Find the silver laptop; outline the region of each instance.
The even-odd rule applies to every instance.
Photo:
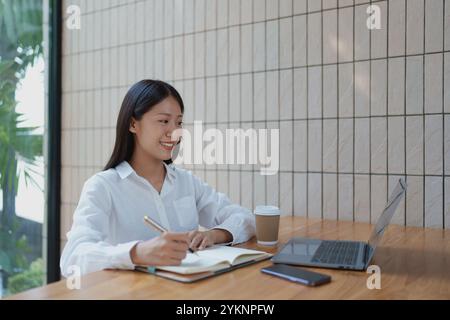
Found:
[[[350,241],[335,241],[304,238],[292,238],[271,260],[275,263],[279,263],[319,267],[328,268],[358,270],[366,270],[382,237],[406,191],[406,182],[400,178],[397,184],[390,196],[387,204],[377,222],[368,242]]]

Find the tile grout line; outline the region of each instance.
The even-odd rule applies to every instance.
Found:
[[[101,168],[101,165],[63,165],[62,168],[76,168],[80,169],[85,168]],[[371,175],[378,176],[386,176],[386,173],[362,172],[357,175],[363,175],[367,176]],[[297,173],[304,174],[308,172],[305,170],[282,170],[279,172],[286,173]],[[323,173],[325,175],[335,175],[339,173],[335,171],[328,171]],[[430,174],[426,176],[429,177],[442,178],[442,174]],[[422,177],[422,174],[407,174],[408,177]],[[213,168],[205,168],[200,171],[212,171],[217,170]],[[322,173],[321,171],[308,171],[314,174],[318,174]],[[341,173],[343,174],[351,175],[353,173],[349,171],[346,171]],[[401,173],[393,173],[392,176],[399,176],[404,175]],[[248,170],[242,170],[245,172],[252,172],[249,168]],[[450,178],[450,174],[445,176],[445,178]],[[218,171],[225,171],[228,169],[221,169]],[[231,169],[231,171],[238,171],[238,169]]]
[[[370,174],[369,175],[369,223],[372,223],[372,59],[371,61],[372,55],[372,30],[369,29],[369,122],[369,166],[368,170]],[[370,0],[370,6],[372,6],[372,0]]]
[[[445,200],[445,193],[446,189],[445,178],[445,157],[446,159],[445,152],[445,118],[444,114],[445,110],[445,55],[446,54],[442,53],[442,132],[443,136],[442,145],[442,154],[443,158],[442,169],[442,200],[443,198],[442,205],[443,205],[442,210],[443,210],[442,215],[442,227],[445,231],[445,223],[446,223],[445,219],[446,215]],[[443,3],[443,11],[442,9],[443,17],[443,23],[442,28],[443,26],[442,45],[442,52],[445,48],[445,25],[446,5],[446,1],[442,1]]]
[[[295,157],[294,158],[295,148],[294,144],[295,138],[295,121],[292,121],[291,138],[292,143],[291,164],[291,168],[294,169]],[[291,18],[291,61],[290,65],[293,67],[294,63],[294,18]],[[292,67],[291,76],[291,89],[292,87],[291,94],[291,119],[294,119],[294,70]],[[292,174],[291,188],[292,192],[291,202],[292,208],[292,216],[295,216],[295,200],[294,202],[295,196],[295,174]],[[294,3],[295,2],[291,1],[291,9],[292,15],[294,12]]]
[[[251,24],[251,39],[252,37],[251,46],[251,64],[252,68],[251,69],[251,75],[252,82],[251,80],[252,112],[252,123],[254,123],[255,119],[255,102],[254,81],[255,77],[254,68],[254,17],[254,1],[252,0],[251,19],[252,23]],[[252,207],[254,208],[256,207],[255,198],[255,165],[251,165],[251,169],[252,195]]]
[[[422,141],[423,173],[423,204],[422,202],[423,209],[422,216],[423,214],[422,221],[423,224],[422,227],[425,227],[426,223],[426,214],[425,210],[426,194],[426,159],[425,150],[426,152],[425,145],[426,126],[425,117],[425,65],[426,67],[425,60],[425,55],[422,55],[422,109],[423,116],[422,120],[423,130]],[[425,45],[426,27],[426,4],[425,0],[423,0],[423,53],[427,52],[426,51]]]
[[[115,125],[113,126],[84,126],[70,127],[62,128],[62,131],[77,131],[81,129],[89,129],[93,130],[98,129],[115,129]],[[405,115],[399,114],[397,115],[388,115],[387,118],[394,118],[413,117],[424,116],[424,114],[409,114]],[[386,116],[378,115],[372,116],[358,116],[354,119],[368,119],[372,118],[375,119],[379,118],[381,119],[386,118]],[[304,118],[299,118],[297,119],[280,119],[280,122],[300,121],[304,122],[308,119]],[[336,117],[332,118],[330,117],[324,118],[324,120],[336,120],[341,119],[346,120],[352,120],[351,116],[338,118]],[[219,121],[218,124],[238,124],[240,121]],[[435,113],[426,113],[425,116],[441,116],[443,115],[440,111],[439,113],[433,112]],[[205,125],[215,124],[215,122],[208,122],[204,121],[206,122],[201,122]],[[184,125],[193,125],[193,122],[183,122]],[[254,123],[260,123],[266,120],[255,120]],[[321,120],[321,118],[310,118],[307,120]],[[253,121],[248,120],[246,121],[242,121],[242,123],[250,123]],[[445,112],[444,114],[446,116],[450,116],[450,112]]]
[[[241,100],[242,94],[242,76],[241,74],[242,70],[241,59],[239,58],[238,65],[240,75],[238,76],[240,86],[239,87],[239,104],[240,108],[239,113],[239,127],[242,128],[242,98]],[[243,200],[243,196],[242,189],[243,183],[242,166],[239,166],[239,178],[240,184],[239,195],[239,199],[240,205],[244,207]],[[239,33],[239,57],[240,57],[242,57],[242,27],[238,27]],[[238,13],[239,18],[238,18],[240,23],[242,19],[241,17],[242,13],[241,12],[241,5],[239,2],[239,15]]]
[[[230,27],[229,25],[230,17],[229,2],[227,5],[227,17],[226,26],[225,30],[227,34],[226,36],[227,38],[227,66],[226,64],[227,73],[229,73],[230,67],[230,62],[231,58],[230,49],[231,45],[230,44]],[[230,118],[230,114],[231,116],[230,109],[231,105],[230,100],[230,76],[228,75],[226,76],[227,90],[227,116],[229,122]],[[230,184],[231,178],[231,173],[229,172],[230,168],[230,165],[226,164],[227,171],[227,175],[226,179],[227,183],[227,193],[230,197],[230,192],[231,188]]]
[[[310,67],[308,66],[309,58],[308,53],[309,55],[309,48],[308,43],[309,39],[308,35],[309,29],[309,19],[308,4],[308,0],[306,3],[306,17],[305,15],[306,23],[306,32],[305,37],[306,51],[305,49],[306,55],[306,100],[306,145],[306,175],[306,218],[310,217],[309,216],[309,118],[308,120],[309,114],[309,71]]]
[[[404,177],[407,185],[408,182],[407,179],[407,142],[406,144],[407,136],[407,128],[406,103],[407,97],[406,99],[407,93],[407,58],[404,58],[403,64],[404,66],[404,90],[403,94],[404,94],[403,100],[404,106],[403,105],[404,111],[404,116],[403,120],[404,126],[404,137],[403,141],[404,153]],[[404,52],[406,55],[407,49],[407,0],[404,0],[404,15],[405,19],[404,32]],[[408,210],[407,202],[409,198],[408,195],[408,188],[405,193],[404,208],[404,226],[407,226],[408,222],[407,208]]]
[[[389,71],[390,59],[387,59],[386,64],[386,122],[386,170],[387,174],[386,183],[386,190],[385,201],[387,202],[389,195],[390,176],[389,161],[389,141],[390,143],[389,134],[389,119],[387,116],[389,113]],[[389,56],[389,25],[390,27],[389,20],[389,13],[390,9],[389,2],[386,2],[386,55]]]
[[[207,100],[207,90],[208,84],[206,76],[207,62],[206,56],[207,44],[207,36],[205,32],[203,40],[203,56],[204,54],[203,63],[204,95],[203,100],[204,98],[204,113],[203,117],[204,119],[208,119],[208,115]],[[206,2],[202,9],[204,9],[203,16],[203,20],[204,26],[206,29],[206,11],[207,13]],[[210,186],[211,184],[216,191],[217,189],[217,181],[211,180],[210,182]],[[195,38],[194,36],[194,54],[195,52],[194,63],[197,55],[196,51],[197,48]],[[194,0],[194,4],[195,8],[198,0]],[[212,177],[206,177],[206,172],[205,175],[205,180],[206,178],[210,179]],[[196,9],[194,9],[194,17],[195,15]],[[194,75],[196,72],[195,67],[194,69]],[[206,169],[206,166],[203,167]]]
[[[336,11],[337,15],[337,23],[336,34],[337,42],[336,59],[337,63],[336,74],[336,98],[337,96],[336,103],[336,115],[337,119],[336,124],[336,173],[337,171],[336,180],[336,220],[339,221],[340,212],[339,207],[340,203],[339,198],[340,194],[339,190],[340,175],[340,171],[341,171],[339,167],[340,163],[339,159],[340,155],[339,151],[340,137],[339,131],[340,129],[340,110],[339,106],[340,94],[340,84],[339,80],[340,72],[339,64],[340,58],[340,40],[339,42],[340,34],[339,35],[340,30],[339,26],[340,20],[340,13],[342,9],[341,7],[338,7]]]
[[[355,131],[355,116],[356,112],[355,99],[355,88],[356,84],[355,77],[355,63],[352,64],[353,71],[352,77],[353,76],[352,83],[353,81],[352,89],[352,93],[353,113],[352,117],[353,129],[352,136],[353,134],[352,143],[352,158],[353,156],[352,163],[352,187],[353,185],[352,192],[352,210],[353,222],[357,221],[356,220],[355,213],[355,158],[355,142],[356,138]],[[356,28],[355,18],[356,16],[355,11],[355,7],[353,7],[353,35],[352,33],[353,41],[353,48],[352,59],[355,59],[355,38]]]
[[[323,108],[324,104],[323,103],[323,82],[324,84],[323,77],[323,66],[321,66],[321,123],[321,172],[323,172],[323,158],[324,152],[323,154],[324,136],[324,125],[323,114],[324,116]],[[321,218],[324,219],[324,177],[322,173],[320,177],[321,179]],[[324,40],[323,33],[323,0],[321,0],[321,10],[322,8],[320,19],[321,17],[321,64],[323,64],[323,38]]]
[[[278,69],[280,69],[280,63],[281,65],[280,58],[280,54],[281,50],[280,49],[281,45],[280,28],[280,2],[278,2],[277,7],[278,11],[277,24],[277,51]],[[281,114],[281,102],[280,104],[281,98],[281,87],[280,82],[281,72],[277,70],[278,82],[278,98],[277,96],[278,102],[278,127],[279,133],[281,130],[281,120],[280,122]],[[281,173],[278,173],[278,205],[280,209],[282,205],[281,196]],[[280,162],[279,160],[279,167],[281,167]]]
[[[264,27],[264,58],[265,56],[264,63],[264,70],[266,70],[264,76],[264,84],[265,92],[264,97],[265,97],[264,101],[265,111],[265,128],[267,129],[268,124],[267,117],[268,113],[267,98],[267,19],[267,1],[264,1],[264,21],[263,19]],[[268,201],[267,195],[267,191],[268,187],[267,182],[267,176],[263,176],[264,182],[264,197],[266,205]]]
[[[218,127],[219,117],[219,85],[218,64],[218,51],[219,47],[218,40],[218,32],[219,28],[217,27],[219,18],[218,7],[218,3],[216,0],[214,10],[215,8],[215,22],[214,20],[215,30],[214,31],[210,30],[210,32],[214,32],[215,58],[215,68],[214,72],[215,76],[215,85],[216,89],[215,98],[215,119],[216,127]],[[220,179],[219,171],[225,171],[225,169],[217,164],[215,164],[216,173],[215,171],[217,189],[220,193],[219,187],[220,183]]]

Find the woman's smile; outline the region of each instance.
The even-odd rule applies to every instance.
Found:
[[[171,151],[172,151],[173,148],[175,144],[174,142],[166,142],[160,141],[160,144],[164,150]]]

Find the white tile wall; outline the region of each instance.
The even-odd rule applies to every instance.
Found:
[[[337,183],[337,174],[323,174],[323,218],[326,219],[337,220],[338,216],[337,199],[338,191],[337,193],[338,188]]]
[[[444,54],[444,112],[449,113],[450,113],[450,53],[448,52]],[[450,34],[450,29],[448,33]],[[450,7],[450,6],[446,6],[449,7]]]
[[[270,71],[265,74],[266,86],[266,98],[265,96],[266,104],[266,116],[265,116],[267,120],[279,120],[279,107],[280,109],[279,100],[279,71]]]
[[[295,193],[294,202],[294,215],[299,216],[307,216],[307,174],[303,173],[294,173],[294,195]]]
[[[353,96],[354,82],[353,75],[354,77],[353,68],[353,64],[340,64],[338,68],[339,78],[338,76],[339,90],[339,117],[349,117],[353,116]]]
[[[280,186],[279,185],[279,176],[277,175],[270,175],[266,176],[266,186],[267,190],[265,203],[268,205],[280,206],[279,197]]]
[[[299,69],[294,69],[294,119],[307,119],[307,112],[308,108],[307,101],[307,97],[308,93],[307,88],[308,88],[307,83],[307,68],[301,68]]]
[[[294,14],[297,14],[306,12],[307,4],[307,0],[293,0],[293,6]]]
[[[265,40],[266,40],[265,33],[265,23],[257,23],[253,25],[253,71],[260,71],[265,69],[265,65],[266,59],[265,55],[266,51],[266,47]]]
[[[337,136],[338,138],[337,123],[338,121],[333,119],[324,119],[323,122],[323,172],[337,172],[337,141],[338,143]],[[327,198],[324,196],[324,200]]]
[[[370,119],[366,118],[360,119],[355,119],[355,131],[354,135],[355,143],[354,147],[355,157],[355,165],[354,163],[356,173],[366,173],[370,172]]]
[[[278,37],[279,33],[279,24],[278,19],[274,21],[268,21],[266,24],[266,69],[275,69],[279,67],[279,44],[278,46],[279,41]]]
[[[445,11],[445,15],[444,20],[445,20],[444,27],[445,31],[444,29],[445,41],[444,48],[447,52],[450,48],[450,6],[447,4],[449,3],[444,2]]]
[[[388,60],[388,115],[400,115],[405,113],[405,84],[404,80],[405,74],[405,58],[392,58]]]
[[[353,176],[350,174],[338,174],[338,195],[339,201],[338,216],[339,220],[348,220],[352,221],[354,217],[353,216]]]
[[[322,41],[320,36],[322,28],[321,25],[321,13],[315,13],[307,15],[307,45],[308,59],[307,61],[309,65],[313,65],[320,64],[321,62]]]
[[[392,117],[388,119],[388,174],[404,174],[405,170],[405,121],[404,117]]]
[[[387,62],[384,58],[383,60],[372,60],[371,65],[371,115],[379,116],[382,115],[386,115],[387,111],[387,98]]]
[[[62,231],[68,228],[84,181],[92,174],[102,169],[112,150],[116,118],[124,94],[133,83],[143,78],[158,78],[172,83],[182,94],[186,107],[184,122],[189,129],[194,119],[207,121],[207,128],[280,128],[280,174],[272,176],[260,176],[258,165],[197,165],[189,169],[235,201],[247,207],[263,203],[280,205],[283,214],[371,222],[376,221],[396,180],[404,176],[408,183],[407,196],[393,219],[396,224],[450,228],[450,54],[443,50],[450,50],[450,5],[444,0],[396,0],[375,2],[381,9],[381,30],[369,30],[366,26],[368,1],[306,0],[144,0],[116,5],[112,2],[84,3],[83,28],[78,32],[63,31],[63,60]]]
[[[312,0],[308,0],[307,8],[308,12],[310,12],[317,11],[321,9],[321,2],[319,1]]]
[[[313,171],[322,171],[321,161],[322,153],[321,155],[322,135],[322,120],[309,120],[308,123],[308,150],[307,154],[308,156],[308,170]]]
[[[442,177],[425,176],[425,201],[424,205],[425,213],[425,227],[443,227],[443,196],[442,192],[443,188],[443,181]]]
[[[433,1],[425,1],[425,52],[434,52],[443,50],[443,34],[444,30],[443,19],[444,12],[443,7],[444,0],[435,0]]]
[[[387,201],[387,176],[383,175],[371,175],[371,188],[370,186],[371,193],[371,206],[370,213],[371,223],[376,223],[382,212],[384,208]]]
[[[406,114],[421,114],[423,111],[424,82],[423,75],[423,56],[412,56],[406,58]]]
[[[336,63],[337,61],[338,48],[337,23],[337,10],[323,11],[323,63]]]
[[[355,221],[364,222],[370,222],[370,175],[361,175],[355,174],[354,179],[355,186],[354,187],[354,213]]]
[[[280,103],[279,101],[280,113],[280,119],[285,120],[291,120],[294,115],[293,108],[293,71],[290,69],[280,71],[279,76],[280,77],[279,84],[280,88],[279,91],[279,95]]]
[[[446,177],[445,180],[445,204],[444,219],[445,223],[444,226],[446,229],[450,228],[450,178]]]
[[[293,63],[293,52],[292,48],[293,44],[292,40],[293,38],[293,21],[292,16],[288,18],[282,19],[279,22],[279,31],[280,35],[279,48],[279,64],[280,68],[288,68],[292,67]]]
[[[338,121],[339,131],[339,138],[338,149],[339,147],[338,158],[339,165],[338,169],[340,173],[348,173],[353,171],[353,144],[354,146],[353,140],[354,136],[353,127],[353,119],[341,119]]]
[[[280,209],[282,214],[285,215],[292,215],[293,211],[293,175],[290,173],[280,173],[280,192],[279,190],[280,196]]]
[[[306,18],[305,14],[300,16],[294,16],[293,19],[293,57],[294,67],[306,65],[306,51],[307,47],[306,43],[307,39],[307,31]]]
[[[406,202],[404,198],[400,201],[400,202],[396,211],[393,217],[392,218],[392,223],[401,225],[405,225],[405,210]],[[390,195],[396,186],[400,178],[402,178],[405,176],[391,175],[388,178],[388,194]]]
[[[322,88],[321,67],[312,67],[308,68],[308,72],[307,76],[308,80],[308,118],[320,118],[322,114]]]
[[[231,27],[229,31],[229,62],[230,60],[229,71],[231,73],[238,73],[240,67],[239,62],[241,50],[240,46],[241,42],[240,35],[240,31],[239,27]]]
[[[371,142],[370,140],[371,148],[371,172],[376,173],[386,173],[387,159],[387,123],[386,118],[372,118],[370,126],[371,126]]]
[[[407,214],[406,219],[406,225],[410,226],[414,226],[421,227],[424,225],[424,206],[423,202],[424,196],[424,178],[421,176],[408,176],[407,181],[406,206],[406,210]]]
[[[425,55],[425,113],[439,113],[443,111],[442,104],[442,94],[443,82],[442,84],[443,76],[442,77],[443,69],[443,55],[441,53],[437,54]]]
[[[424,49],[424,0],[408,0],[407,3],[407,24],[406,28],[407,44],[407,54],[418,54],[423,53]]]
[[[337,87],[338,83],[337,78],[337,65],[327,65],[323,67],[323,117],[326,118],[333,118],[337,117],[338,103],[337,97],[338,93],[338,89]]]
[[[360,5],[355,7],[355,13],[354,30],[355,32],[354,37],[354,41],[355,59],[369,59],[370,55],[370,31],[367,27],[367,5]]]
[[[387,55],[387,43],[388,45],[387,36],[387,21],[386,17],[388,16],[387,11],[387,1],[382,1],[375,4],[380,8],[381,28],[379,29],[374,29],[370,31],[371,35],[371,58],[385,58]]]
[[[354,8],[344,8],[338,10],[338,28],[339,32],[338,37],[339,38],[338,45],[338,62],[345,62],[352,61],[353,57],[353,45],[354,41],[353,34],[353,26],[354,22],[353,20]]]
[[[425,117],[425,174],[434,174],[441,175],[443,171],[443,146],[443,121],[441,115],[430,115]]]
[[[445,169],[445,175],[450,175],[450,115],[445,115],[444,122],[445,120],[444,127],[444,160],[445,166],[444,171]]]
[[[294,121],[294,171],[307,171],[308,154],[307,149],[308,130],[306,121]]]
[[[310,173],[307,175],[308,183],[308,200],[307,213],[308,217],[315,218],[322,218],[322,182],[321,178],[322,174],[318,173]]]
[[[280,17],[288,16],[292,15],[293,4],[293,0],[280,0],[279,3],[279,13]]]
[[[405,17],[406,13],[405,10],[406,0],[392,0],[388,1],[389,11],[389,32],[388,36],[389,56],[396,56],[405,54],[405,34],[406,36],[405,27]]]

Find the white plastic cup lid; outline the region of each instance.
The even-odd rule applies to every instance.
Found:
[[[254,211],[255,214],[264,215],[280,215],[280,210],[279,208],[275,206],[271,206],[259,205],[258,207],[257,205]]]

